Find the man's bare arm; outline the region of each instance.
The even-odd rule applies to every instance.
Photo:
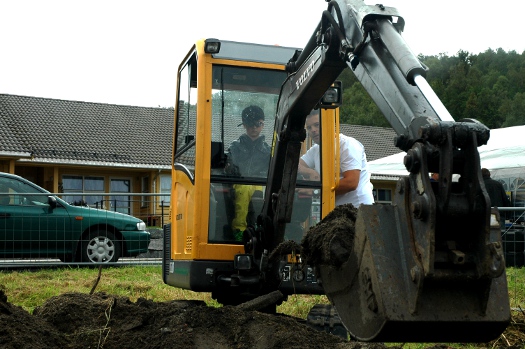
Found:
[[[339,184],[335,191],[336,195],[344,194],[351,191],[356,190],[359,184],[360,174],[361,170],[349,170],[344,172],[343,173],[343,178],[340,179]]]
[[[320,175],[313,169],[309,167],[308,166],[304,160],[300,159],[299,160],[298,174],[303,175],[306,179],[313,180],[318,180],[320,179]]]

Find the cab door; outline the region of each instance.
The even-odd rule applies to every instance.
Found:
[[[177,101],[177,109],[175,113],[173,161],[172,168],[172,177],[170,214],[171,218],[171,259],[192,259],[193,245],[197,242],[195,238],[195,179],[197,156],[201,156],[201,152],[197,151],[197,142],[200,141],[196,129],[198,106],[197,79],[197,54],[194,50],[181,65],[178,74]]]

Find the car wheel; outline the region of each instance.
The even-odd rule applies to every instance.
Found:
[[[87,239],[83,239],[81,243],[81,252],[80,254],[82,262],[103,263],[116,262],[121,255],[121,250],[119,242],[116,239],[114,234],[107,231],[99,230],[88,233]]]

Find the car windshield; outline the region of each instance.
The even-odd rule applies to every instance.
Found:
[[[15,178],[10,178],[2,177],[0,180],[0,192],[9,199],[5,202],[11,204],[23,205],[27,204],[38,205],[46,205],[48,202],[48,192],[43,189],[39,187],[28,184]],[[38,195],[38,193],[42,193],[42,195]]]

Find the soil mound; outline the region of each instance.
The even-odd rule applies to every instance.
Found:
[[[110,349],[187,348],[221,348],[307,349],[386,348],[380,344],[357,343],[345,341],[339,337],[312,329],[297,319],[284,315],[272,315],[230,306],[217,308],[211,307],[200,301],[189,301],[155,302],[145,299],[139,299],[133,303],[127,298],[101,293],[91,295],[78,293],[66,293],[48,300],[31,314],[19,307],[8,303],[5,293],[0,293],[0,347],[7,349],[23,348],[36,349],[59,348],[63,349],[98,348]]]

